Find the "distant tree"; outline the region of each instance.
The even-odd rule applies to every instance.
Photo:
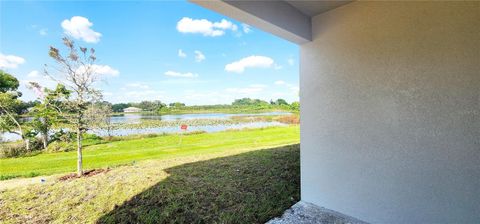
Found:
[[[278,99],[275,101],[275,105],[289,105],[287,101],[283,99]]]
[[[145,111],[157,111],[161,109],[161,108],[166,106],[165,104],[158,100],[154,100],[156,101],[143,101],[137,104],[135,104],[135,106],[144,110]]]
[[[300,104],[297,100],[296,102],[292,102],[290,106],[291,109],[295,111],[299,111],[300,109]]]
[[[26,101],[22,101],[15,107],[15,111],[19,114],[24,114],[28,113],[30,109],[31,109],[35,106],[41,103],[37,100],[34,101],[30,101],[24,102]]]
[[[269,103],[269,102],[258,99],[243,98],[241,99],[237,99],[232,102],[232,105],[235,106],[240,106],[245,107],[245,106],[254,108],[255,109],[262,109],[266,108],[271,107]]]
[[[116,103],[118,104],[113,104],[111,107],[113,112],[123,112],[123,109],[127,108],[131,106],[131,104],[127,103]]]
[[[173,102],[175,103],[171,103],[170,102],[169,107],[184,107],[187,105],[185,103],[177,102]]]
[[[100,91],[95,88],[95,84],[101,78],[99,73],[95,69],[98,67],[94,64],[96,60],[95,51],[93,48],[89,49],[82,47],[76,47],[73,41],[65,36],[62,40],[68,51],[66,55],[61,55],[59,49],[50,46],[49,55],[56,63],[58,67],[53,68],[61,75],[58,78],[48,71],[49,67],[45,66],[45,73],[64,87],[64,89],[59,96],[62,104],[56,108],[67,121],[73,125],[72,129],[76,132],[77,142],[77,172],[79,176],[83,175],[82,137],[82,135],[90,127],[85,116],[85,112],[91,104],[100,101],[102,96]]]

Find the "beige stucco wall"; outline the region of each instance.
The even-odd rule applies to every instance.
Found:
[[[354,2],[312,18],[314,41],[301,46],[300,82],[301,96],[301,185],[302,199],[373,223],[480,223],[480,2]]]

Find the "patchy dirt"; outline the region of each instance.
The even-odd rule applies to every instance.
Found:
[[[90,177],[98,174],[105,173],[109,172],[111,170],[108,168],[106,169],[94,169],[85,171],[83,176],[79,176],[75,173],[68,174],[57,179],[60,181],[66,181],[72,179],[84,177]]]
[[[30,178],[18,178],[7,180],[0,181],[0,192],[4,190],[21,187],[21,186],[25,186],[33,184],[38,184],[49,183],[55,180],[58,176],[59,175],[53,175],[51,176],[41,176]]]

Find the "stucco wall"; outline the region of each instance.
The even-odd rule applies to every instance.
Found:
[[[480,2],[354,2],[312,18],[313,41],[301,46],[300,82],[301,92],[301,185],[302,199],[373,223],[480,223]]]

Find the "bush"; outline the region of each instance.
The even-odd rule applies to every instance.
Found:
[[[201,130],[197,130],[199,131],[194,131],[183,133],[183,135],[193,135],[204,134],[208,132]]]
[[[72,132],[68,131],[61,130],[54,133],[54,134],[50,136],[50,142],[62,141],[63,142],[73,142],[76,138],[76,134]]]
[[[287,124],[299,124],[300,122],[300,117],[297,115],[289,115],[287,116],[282,116],[275,119],[276,121]]]
[[[65,142],[61,141],[56,141],[49,144],[46,150],[46,152],[50,153],[59,152],[64,152],[76,150],[76,147],[74,143]]]
[[[38,152],[43,149],[43,144],[41,140],[39,139],[31,139],[30,142],[30,150],[25,149],[25,144],[23,141],[9,142],[3,142],[0,146],[0,158],[6,158],[17,157],[34,154]]]
[[[23,142],[19,141],[20,142],[16,142],[2,143],[0,147],[0,158],[4,158],[17,157],[19,156],[27,153],[27,150],[26,150]]]

